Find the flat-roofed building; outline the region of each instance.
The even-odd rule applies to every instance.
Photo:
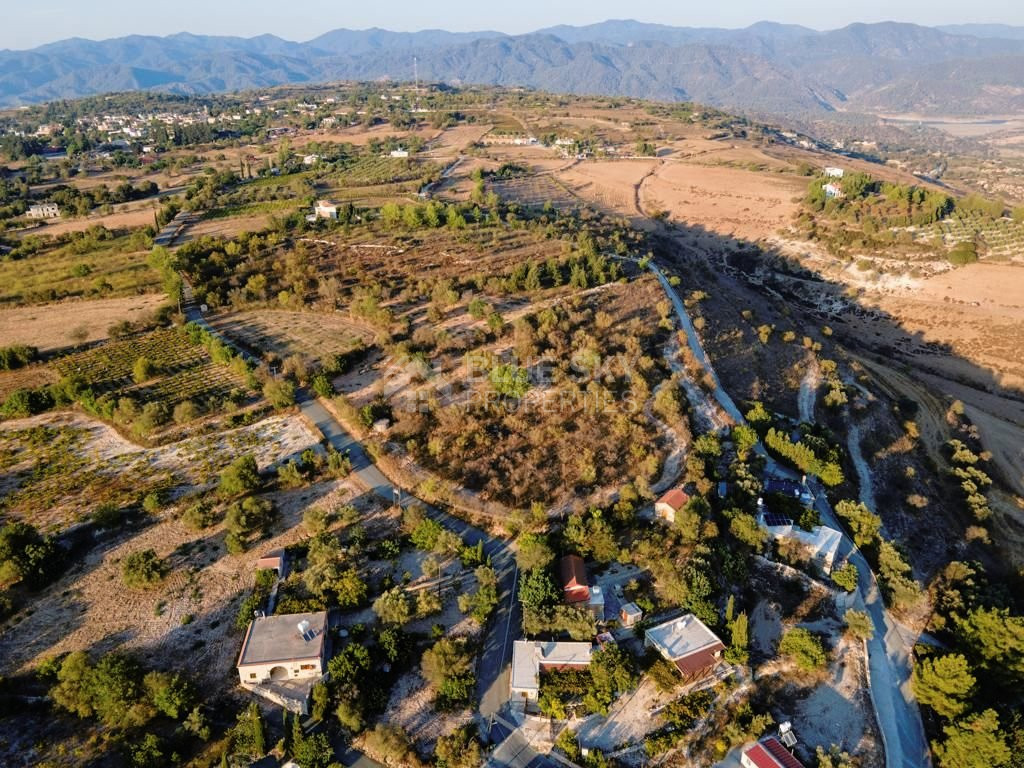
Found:
[[[326,664],[327,612],[277,615],[257,618],[250,622],[236,666],[242,684],[255,684],[271,681],[283,681],[292,679],[322,676]]]
[[[60,210],[58,204],[54,203],[44,203],[30,206],[26,213],[29,218],[39,219],[44,218],[56,218],[60,216]]]
[[[511,699],[519,698],[528,701],[535,701],[539,698],[540,676],[541,671],[556,669],[583,668],[590,664],[593,648],[592,644],[587,642],[551,642],[520,640],[514,642],[510,687]]]

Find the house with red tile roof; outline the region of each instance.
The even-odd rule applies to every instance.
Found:
[[[654,507],[655,516],[670,523],[674,523],[677,515],[688,502],[689,498],[688,494],[680,488],[673,488],[668,491],[657,500]]]
[[[571,604],[590,602],[590,590],[587,578],[584,562],[578,555],[565,555],[560,562],[560,574],[565,602]]]
[[[793,756],[776,737],[768,737],[744,750],[740,757],[743,768],[804,768],[803,764]]]

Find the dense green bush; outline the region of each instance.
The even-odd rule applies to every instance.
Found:
[[[778,653],[790,657],[801,669],[812,670],[824,667],[827,661],[827,655],[820,639],[806,629],[797,627],[786,631],[778,647]]]
[[[122,579],[127,586],[135,588],[144,588],[152,586],[163,580],[169,570],[169,566],[162,559],[158,557],[153,549],[131,552],[123,558],[122,565]]]

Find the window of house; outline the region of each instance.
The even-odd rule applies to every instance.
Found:
[[[256,679],[257,676],[256,673],[249,673],[249,678],[252,679]]]
[[[300,667],[301,670],[313,670],[315,669],[315,665],[313,664],[302,664]]]

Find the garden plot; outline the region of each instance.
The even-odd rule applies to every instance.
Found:
[[[44,415],[0,424],[0,468],[4,515],[31,523],[45,531],[58,530],[89,515],[102,504],[134,505],[150,490],[203,486],[214,483],[221,469],[242,453],[252,453],[261,469],[268,469],[318,444],[320,438],[297,416],[273,416],[250,426],[204,435],[152,449],[142,448],[122,438],[112,427],[81,415],[65,413]]]
[[[344,355],[373,341],[373,334],[337,314],[319,314],[271,310],[253,310],[222,314],[210,319],[210,324],[218,331],[255,353],[272,354],[281,359],[298,354],[309,363],[322,363],[333,356]]]

